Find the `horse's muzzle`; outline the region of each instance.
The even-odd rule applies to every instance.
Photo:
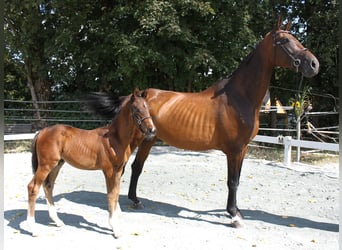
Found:
[[[304,57],[301,61],[301,63],[300,68],[302,73],[305,77],[310,78],[318,74],[320,65],[318,59],[312,55],[313,56],[308,57]]]
[[[144,134],[145,138],[148,139],[153,139],[156,135],[156,128],[154,127],[150,128],[148,128],[146,132]]]

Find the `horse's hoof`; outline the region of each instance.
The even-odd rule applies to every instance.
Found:
[[[236,222],[232,222],[233,227],[238,228],[242,228],[246,225],[241,221],[234,221]]]
[[[132,208],[136,210],[143,210],[144,209],[144,205],[143,204],[140,200],[139,202],[135,202],[132,204]]]
[[[231,223],[233,227],[238,228],[242,228],[246,225],[245,224],[244,222],[243,219],[238,216],[236,216],[232,218],[232,222]]]

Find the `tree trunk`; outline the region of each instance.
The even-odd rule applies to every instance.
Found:
[[[33,104],[33,108],[35,109],[35,113],[34,116],[37,120],[37,122],[33,122],[33,127],[36,131],[37,130],[41,129],[47,126],[47,123],[45,119],[47,115],[46,111],[43,115],[41,112],[42,109],[49,109],[49,104],[43,102],[49,100],[51,95],[50,85],[51,84],[47,81],[42,80],[38,73],[34,72],[33,72],[31,64],[29,62],[25,62],[25,67],[27,75],[28,86],[30,90],[31,95]]]
[[[30,90],[31,95],[32,99],[33,107],[35,110],[34,118],[35,116],[37,120],[38,118],[38,122],[33,122],[33,124],[32,124],[34,129],[39,129],[40,126],[38,125],[41,120],[41,117],[38,102],[35,90],[34,85],[32,78],[30,67],[31,68],[25,61],[25,67],[27,74],[27,83]]]

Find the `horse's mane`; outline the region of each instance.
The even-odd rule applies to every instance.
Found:
[[[93,92],[89,94],[88,94],[86,98],[84,100],[88,109],[94,113],[106,119],[111,120],[115,118],[118,113],[119,113],[122,107],[123,102],[126,100],[127,96],[122,96],[118,97],[111,95],[107,93],[99,92]]]
[[[251,60],[254,56],[256,53],[258,46],[257,46],[246,56],[235,70],[228,76],[216,82],[216,84],[218,84],[222,82],[223,79],[225,82],[224,87],[216,90],[214,95],[213,98],[215,98],[220,95],[226,91],[226,87],[230,84],[234,82],[234,78],[239,71],[249,64]]]
[[[233,77],[238,71],[246,65],[248,65],[251,60],[255,54],[256,50],[257,50],[258,46],[256,47],[244,58],[236,69],[227,77],[228,79]]]

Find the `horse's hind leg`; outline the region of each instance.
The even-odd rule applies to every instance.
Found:
[[[129,188],[128,198],[133,201],[133,208],[138,209],[143,209],[143,205],[139,199],[137,197],[136,190],[139,177],[142,172],[143,167],[146,160],[152,147],[156,140],[156,138],[152,140],[145,140],[140,144],[137,152],[134,161],[131,166],[132,170]]]
[[[38,232],[35,221],[35,205],[36,201],[39,191],[41,185],[46,178],[49,173],[49,169],[48,167],[46,168],[38,168],[38,169],[34,176],[27,186],[28,190],[28,205],[27,222],[33,236],[38,236]]]
[[[56,179],[60,170],[64,163],[64,161],[60,160],[57,165],[49,174],[45,180],[43,184],[43,186],[45,194],[48,207],[49,215],[50,219],[55,222],[57,227],[60,227],[64,225],[63,221],[58,217],[56,209],[54,205],[53,194],[53,190],[55,182]]]

